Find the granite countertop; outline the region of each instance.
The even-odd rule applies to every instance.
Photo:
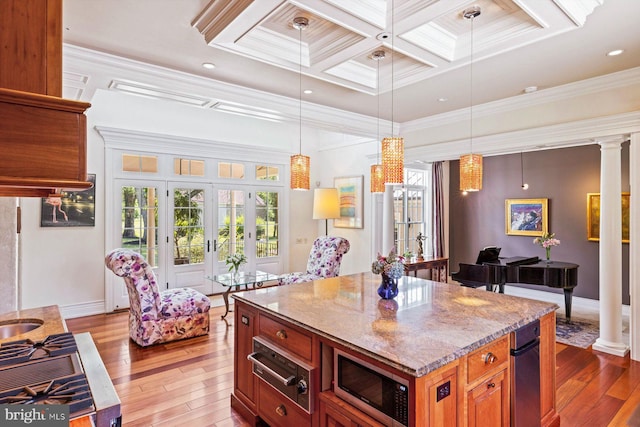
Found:
[[[271,287],[235,293],[232,297],[306,329],[326,339],[343,345],[417,377],[422,376],[520,327],[557,309],[556,304],[490,292],[483,289],[476,289],[404,276],[399,281],[399,295],[393,300],[381,300],[376,291],[382,277],[369,272],[285,286]]]
[[[30,309],[26,309],[3,313],[0,314],[0,325],[10,321],[21,319],[22,320],[33,319],[42,320],[43,324],[39,327],[28,332],[16,335],[6,338],[0,338],[0,343],[16,341],[26,339],[30,339],[33,341],[38,341],[43,339],[50,335],[67,332],[67,328],[57,305],[48,306]]]

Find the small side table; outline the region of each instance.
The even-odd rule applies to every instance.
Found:
[[[225,318],[231,310],[229,308],[229,294],[234,288],[236,289],[243,285],[246,291],[250,284],[254,289],[257,287],[261,287],[265,281],[278,280],[278,276],[273,274],[260,271],[253,272],[240,272],[236,274],[228,273],[211,276],[206,276],[207,279],[214,281],[227,288],[223,294],[223,298],[225,303],[225,313],[221,316],[221,320]]]
[[[406,262],[404,266],[405,271],[405,275],[410,275],[410,272],[413,272],[414,277],[417,277],[417,272],[420,270],[430,270],[431,276],[431,280],[447,283],[448,277],[448,257],[434,257],[430,258],[419,259],[414,262]]]

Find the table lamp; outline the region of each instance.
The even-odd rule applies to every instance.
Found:
[[[325,219],[325,235],[328,235],[328,219],[333,219],[340,218],[339,200],[337,188],[316,188],[314,191],[313,214],[313,219]]]

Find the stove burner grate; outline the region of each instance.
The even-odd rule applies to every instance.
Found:
[[[71,414],[75,414],[86,409],[93,410],[93,402],[87,379],[83,373],[55,379],[51,381],[47,381],[10,390],[0,393],[0,404],[62,404],[69,405],[69,410]]]
[[[22,340],[4,343],[0,345],[0,366],[6,366],[25,362],[41,358],[58,356],[76,352],[77,348],[73,334],[68,332],[64,333],[51,335],[41,341],[33,341],[29,339]]]

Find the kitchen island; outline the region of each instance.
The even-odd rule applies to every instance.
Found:
[[[385,420],[360,410],[337,396],[334,389],[334,353],[340,352],[399,378],[408,384],[408,426],[443,425],[509,425],[512,407],[511,382],[513,359],[509,354],[513,332],[536,320],[540,320],[540,425],[559,425],[555,401],[555,304],[514,297],[406,276],[399,280],[399,295],[393,300],[381,300],[376,292],[381,277],[370,272],[299,284],[254,290],[235,294],[235,349],[233,407],[253,425],[263,420],[272,426],[305,425],[347,425],[376,426],[388,424]],[[254,352],[254,337],[277,353],[296,362],[309,372],[302,391],[310,402],[303,405],[286,396],[269,382],[270,375],[257,376],[247,356]]]

